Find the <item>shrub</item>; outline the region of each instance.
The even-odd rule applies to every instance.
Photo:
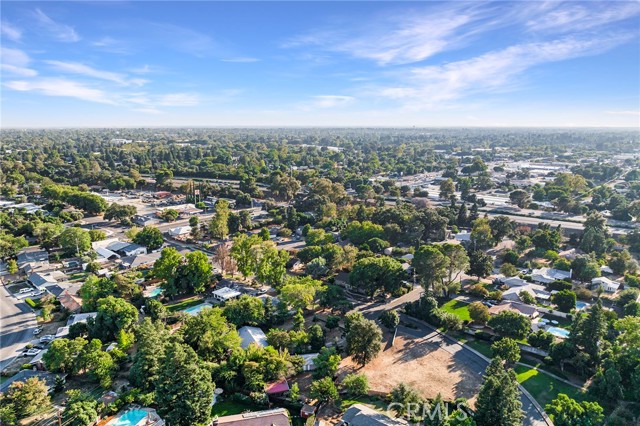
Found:
[[[626,274],[625,277],[624,282],[626,286],[633,287],[637,288],[640,287],[640,277],[630,274]]]
[[[487,298],[492,300],[501,301],[503,297],[503,293],[499,290],[494,290],[496,291],[489,292],[487,296]]]
[[[542,330],[538,330],[532,333],[528,337],[528,341],[530,345],[534,347],[543,349],[548,350],[554,340],[554,336],[552,334]]]
[[[489,292],[483,285],[479,284],[475,284],[469,289],[469,293],[478,297],[487,297],[489,293]]]

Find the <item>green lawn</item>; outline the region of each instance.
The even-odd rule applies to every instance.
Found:
[[[189,298],[183,300],[167,306],[167,310],[170,312],[174,312],[183,310],[190,307],[195,306],[205,302],[198,295],[193,297]]]
[[[471,319],[468,309],[468,305],[467,303],[455,300],[451,300],[439,307],[445,311],[453,314],[457,316],[464,321],[470,321]]]
[[[255,411],[264,410],[266,407],[257,406],[240,402],[232,401],[220,401],[215,404],[212,408],[212,416],[225,416],[239,414],[248,411]]]
[[[475,340],[467,342],[466,341],[466,345],[470,347],[485,356],[489,358],[492,358],[493,354],[491,348],[491,344],[488,342],[481,340]]]
[[[566,394],[570,397],[579,401],[585,400],[585,393],[579,389],[559,381],[549,376],[534,369],[519,365],[515,367],[518,382],[536,399],[539,404],[543,407],[557,397],[558,394],[562,393]]]
[[[372,407],[379,410],[384,411],[386,410],[388,404],[382,398],[375,396],[364,395],[366,396],[352,397],[348,397],[341,400],[340,408],[343,411],[347,410],[349,407],[355,404],[364,404]]]

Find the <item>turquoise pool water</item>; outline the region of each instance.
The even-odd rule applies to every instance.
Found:
[[[182,311],[194,316],[198,314],[201,310],[208,307],[212,307],[213,305],[209,303],[204,303],[188,308]]]
[[[586,302],[578,301],[576,303],[576,308],[577,310],[581,310],[590,305]]]
[[[150,292],[149,293],[147,297],[150,298],[154,298],[158,296],[162,293],[163,289],[158,287]]]
[[[115,422],[109,424],[109,426],[134,426],[141,422],[146,417],[148,413],[143,410],[132,410],[127,412],[126,412],[116,419]]]
[[[558,337],[564,338],[568,338],[570,334],[570,331],[568,330],[557,327],[548,327],[546,331]]]

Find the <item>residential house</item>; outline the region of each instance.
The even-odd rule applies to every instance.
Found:
[[[86,323],[89,318],[94,318],[97,316],[97,312],[92,312],[90,313],[81,313],[72,315],[68,318],[66,326],[70,327],[75,324],[80,323]]]
[[[192,230],[192,226],[181,226],[183,227],[179,227],[173,228],[171,229],[167,232],[169,236],[174,238],[177,237],[190,234]]]
[[[223,287],[212,292],[212,297],[220,302],[225,302],[239,297],[242,293],[236,290],[234,290],[228,287]]]
[[[353,404],[342,416],[343,425],[354,426],[406,426],[410,424],[407,421],[403,419],[392,418],[381,412],[377,411],[362,404]]]
[[[537,317],[539,313],[535,307],[530,305],[527,305],[523,303],[508,301],[503,301],[499,304],[493,306],[489,308],[489,313],[492,315],[497,315],[504,311],[510,311],[515,312],[528,317],[533,318]]]
[[[261,347],[265,347],[268,345],[267,338],[265,334],[260,328],[256,327],[248,326],[244,326],[238,330],[238,334],[240,335],[241,339],[241,347],[244,349],[248,348],[251,344],[255,344]]]
[[[317,367],[314,362],[317,357],[318,357],[319,353],[311,353],[307,354],[302,354],[301,357],[302,357],[304,361],[303,366],[303,371],[312,371],[316,369]]]
[[[36,247],[30,247],[21,251],[17,256],[17,264],[20,270],[25,270],[26,267],[29,266],[31,271],[32,270],[42,266],[49,266],[48,251],[40,249]]]
[[[72,295],[65,289],[57,298],[63,308],[64,307],[69,313],[75,313],[79,312],[82,306],[82,300]]]
[[[290,389],[289,385],[286,379],[282,379],[282,380],[266,384],[265,387],[265,393],[269,396],[279,396],[289,391]]]
[[[571,279],[572,275],[572,271],[564,271],[556,269],[543,267],[544,268],[534,269],[531,274],[532,280],[535,282],[543,284],[549,284],[555,281]]]
[[[605,292],[612,293],[616,292],[620,288],[621,283],[613,281],[608,278],[604,277],[598,277],[592,279],[592,289],[602,287]]]
[[[145,254],[131,256],[122,258],[121,261],[121,265],[126,268],[136,269],[137,268],[149,268],[154,266],[155,262],[161,257],[161,251]]]
[[[283,408],[279,408],[275,409],[253,412],[214,418],[211,422],[211,426],[291,426],[291,424],[287,410]]]
[[[551,295],[551,293],[547,291],[545,287],[539,284],[527,283],[526,285],[516,286],[512,287],[507,290],[503,292],[503,300],[507,300],[519,302],[521,301],[519,294],[524,291],[528,293],[532,296],[538,300],[542,302],[549,302]]]

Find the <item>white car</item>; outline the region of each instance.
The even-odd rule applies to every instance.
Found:
[[[24,356],[34,356],[41,352],[41,350],[39,349],[33,348],[26,351]]]
[[[37,327],[33,330],[33,334],[36,335],[40,334],[42,331],[42,327]]]
[[[39,339],[40,343],[47,343],[52,341],[56,338],[55,337],[54,335],[45,335]]]
[[[34,290],[30,288],[24,288],[18,291],[19,295],[20,294],[28,293]]]

